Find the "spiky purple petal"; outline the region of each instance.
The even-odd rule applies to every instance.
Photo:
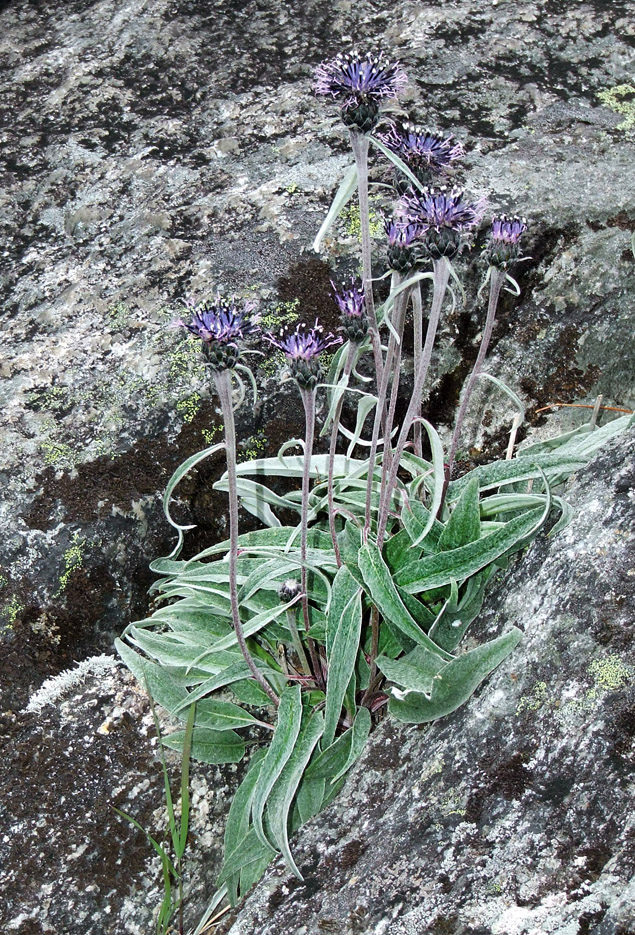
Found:
[[[325,349],[342,342],[342,338],[335,336],[331,333],[323,334],[324,330],[316,318],[313,328],[309,329],[303,324],[298,325],[295,332],[286,335],[282,332],[278,338],[269,333],[263,334],[264,338],[284,353],[290,362],[299,360],[310,361],[315,360]]]
[[[363,286],[358,280],[352,279],[350,288],[338,288],[335,283],[331,282],[334,293],[334,298],[339,308],[342,315],[348,318],[361,318],[365,313],[365,300]]]
[[[387,132],[377,136],[383,143],[404,161],[409,168],[416,170],[427,169],[433,172],[439,172],[464,155],[463,146],[451,136],[445,137],[408,125],[399,128],[393,127]]]
[[[502,214],[500,217],[495,217],[492,222],[491,237],[494,242],[514,245],[518,245],[522,235],[527,229],[526,219],[517,217],[509,218]]]
[[[404,220],[417,225],[423,230],[448,228],[458,232],[467,231],[478,225],[483,216],[486,203],[484,199],[473,202],[464,201],[462,191],[458,190],[449,191],[442,189],[436,192],[429,190],[403,197],[400,202],[400,207]]]
[[[327,95],[342,101],[342,106],[347,107],[371,100],[376,102],[384,98],[394,98],[400,94],[407,82],[407,77],[399,63],[389,61],[382,52],[376,55],[369,53],[364,56],[353,53],[349,55],[341,54],[331,61],[322,63],[317,67],[315,75],[316,79],[315,92],[320,95]]]

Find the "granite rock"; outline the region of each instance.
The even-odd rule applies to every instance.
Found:
[[[138,695],[120,671],[87,679],[87,696],[69,694],[66,708],[24,711],[43,681],[111,647],[113,636],[148,609],[149,561],[174,544],[159,504],[162,490],[175,467],[218,435],[221,417],[196,351],[186,337],[170,328],[184,296],[220,291],[257,298],[273,327],[298,315],[335,324],[328,279],[357,268],[355,214],[338,224],[319,256],[309,246],[351,157],[335,108],[311,95],[314,65],[344,48],[382,45],[403,62],[411,78],[402,111],[421,123],[454,132],[466,144],[467,160],[454,181],[490,198],[492,210],[524,213],[530,221],[526,261],[515,271],[523,294],[503,301],[488,367],[522,395],[532,433],[555,433],[575,416],[537,412],[551,402],[591,403],[602,392],[606,404],[633,408],[635,355],[629,341],[634,265],[629,242],[635,223],[631,130],[600,93],[628,84],[634,33],[628,0],[531,0],[521,5],[455,0],[336,1],[206,0],[16,0],[0,4],[0,67],[1,405],[0,691],[3,809],[17,835],[6,861],[3,887],[20,895],[25,907],[5,899],[1,909],[19,935],[51,931],[92,930],[118,935],[146,930],[159,889],[145,868],[146,843],[107,811],[108,789],[123,790],[115,801],[149,822],[161,806],[146,712],[139,740],[130,715],[112,747],[97,730],[115,708],[142,710]],[[478,259],[485,232],[456,264],[469,298],[444,319],[426,413],[447,436],[464,380],[475,356],[483,316],[473,300],[484,271]],[[279,364],[253,358],[262,392],[262,405],[242,409],[239,428],[244,457],[273,452],[301,427],[295,389],[281,382]],[[210,488],[223,466],[213,458],[181,486],[175,511],[198,526],[187,547],[195,550],[225,535],[226,502]],[[505,399],[488,391],[475,401],[462,441],[468,457],[477,461],[501,452],[513,413]],[[80,752],[90,765],[83,810],[65,811],[78,778],[65,765]],[[217,837],[195,893],[211,887],[219,848]],[[130,855],[126,885],[109,843],[114,839]],[[43,814],[41,826],[27,822],[36,787]],[[65,861],[90,838],[71,875]],[[39,837],[55,837],[55,847],[43,852]],[[388,172],[377,160],[372,174],[379,180]],[[91,898],[95,868],[104,871]]]

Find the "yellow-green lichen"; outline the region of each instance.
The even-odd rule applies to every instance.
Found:
[[[130,316],[130,312],[127,306],[120,301],[109,308],[107,314],[109,321],[116,331],[128,323]]]
[[[41,443],[40,448],[42,452],[45,465],[50,466],[66,463],[72,466],[76,460],[74,452],[68,444],[51,440],[46,440]]]
[[[594,682],[594,686],[587,689],[582,697],[573,699],[565,703],[557,713],[558,719],[565,724],[572,724],[580,717],[587,717],[597,706],[607,692],[618,690],[633,678],[634,671],[633,667],[626,664],[616,654],[594,660],[588,667],[588,672]]]
[[[73,573],[83,566],[84,552],[86,541],[80,537],[78,533],[75,533],[72,539],[71,544],[65,552],[63,557],[64,565],[64,570],[59,579],[59,587],[55,596],[59,596],[66,588]]]
[[[244,462],[254,460],[265,455],[267,446],[267,439],[263,431],[260,431],[244,440],[240,445],[237,455],[237,461]]]
[[[524,711],[536,711],[549,702],[546,682],[539,682],[534,685],[530,695],[522,696],[517,707],[516,712],[517,716]]]
[[[169,360],[168,375],[171,382],[178,383],[185,381],[190,382],[195,379],[203,380],[205,373],[205,364],[202,357],[200,341],[195,342],[186,338],[168,351]]]
[[[450,789],[440,803],[440,808],[445,816],[456,815],[462,817],[466,814],[466,810],[462,807],[463,801],[463,797],[457,789]]]
[[[290,301],[277,303],[273,310],[262,315],[260,321],[260,327],[265,331],[275,331],[295,323],[300,317],[299,306],[300,308],[300,300],[296,298]]]
[[[347,235],[361,242],[361,224],[359,206],[354,203],[343,210],[340,217]],[[379,215],[370,208],[369,215],[369,227],[371,237],[378,237],[383,231],[383,221]]]
[[[621,689],[633,676],[633,667],[626,664],[616,655],[612,655],[599,659],[593,661],[589,667],[589,673],[594,680],[596,687],[599,691],[611,691]]]
[[[281,370],[285,365],[285,357],[283,353],[279,351],[275,351],[269,356],[268,356],[260,363],[259,368],[262,374],[266,377],[272,378],[278,375]]]
[[[184,423],[191,423],[198,413],[201,407],[201,398],[199,393],[193,393],[192,395],[184,399],[178,401],[176,405],[176,409],[182,416]]]
[[[625,118],[617,127],[617,129],[629,131],[635,129],[635,86],[628,84],[622,84],[603,91],[598,94],[600,101],[615,112],[624,116]]]
[[[224,427],[222,423],[220,424],[211,426],[210,428],[201,430],[201,434],[208,445],[212,445],[216,442],[221,440],[219,437],[222,433]]]
[[[14,595],[4,606],[2,609],[1,615],[5,622],[5,629],[11,629],[15,624],[18,619],[25,608],[24,604]]]

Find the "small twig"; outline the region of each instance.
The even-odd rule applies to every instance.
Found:
[[[558,402],[554,402],[535,410],[535,415],[553,408],[559,407],[574,408],[595,409],[595,405],[585,404],[570,404]],[[604,411],[621,412],[627,414],[633,414],[635,410],[619,407],[603,406],[599,406],[599,411]]]
[[[223,909],[221,910],[215,915],[210,919],[203,929],[201,929],[200,935],[204,935],[211,930],[212,926],[216,925],[223,915],[230,911],[232,907],[228,905]]]

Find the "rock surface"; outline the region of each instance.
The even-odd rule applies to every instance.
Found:
[[[588,403],[602,392],[608,405],[634,407],[635,352],[630,341],[634,268],[629,238],[635,227],[632,140],[625,120],[598,96],[628,82],[634,35],[630,2],[530,0],[522,5],[471,0],[396,0],[386,8],[370,0],[292,0],[282,5],[266,0],[16,0],[0,5],[0,63],[1,409],[0,578],[0,782],[3,820],[17,837],[0,842],[6,854],[0,915],[9,931],[125,935],[147,930],[159,889],[144,868],[148,845],[107,810],[111,800],[157,829],[162,795],[145,723],[135,732],[140,698],[123,674],[106,670],[61,705],[23,713],[30,697],[47,678],[111,647],[113,635],[147,610],[148,562],[173,545],[159,502],[166,480],[179,463],[213,439],[221,420],[195,351],[185,337],[169,329],[182,296],[220,290],[259,298],[273,327],[297,314],[334,324],[329,282],[336,269],[349,274],[356,264],[355,215],[340,223],[319,257],[309,249],[336,185],[352,159],[334,107],[312,96],[312,71],[319,61],[351,46],[383,46],[404,63],[411,79],[402,107],[418,122],[453,132],[467,144],[466,168],[455,178],[474,194],[489,194],[493,210],[524,213],[530,219],[529,260],[516,270],[523,296],[504,299],[489,367],[523,396],[533,430],[554,432],[570,418],[534,412],[552,401]],[[450,427],[461,386],[476,352],[482,316],[472,301],[483,272],[476,249],[456,264],[472,299],[445,318],[427,415],[443,429]],[[254,358],[263,392],[262,406],[241,414],[244,457],[272,452],[298,431],[299,409],[293,387],[280,384],[279,366]],[[190,545],[193,550],[224,534],[225,502],[209,490],[222,465],[213,460],[182,485],[177,511],[198,524]],[[489,392],[476,402],[463,441],[473,457],[501,450],[513,413],[506,400]],[[219,797],[211,851],[198,885],[211,888],[226,798]],[[111,736],[97,733],[114,709],[131,710]],[[125,851],[126,883],[113,853],[113,840]],[[211,787],[230,781],[219,774],[201,774]],[[201,795],[199,827],[208,830]]]
[[[478,642],[516,625],[525,631],[520,645],[464,708],[429,727],[383,722],[336,801],[295,837],[293,855],[305,879],[302,885],[279,863],[258,885],[236,917],[216,930],[231,935],[322,935],[326,932],[351,935],[631,935],[635,929],[635,842],[632,806],[632,771],[635,764],[635,510],[635,430],[631,429],[580,474],[568,495],[577,513],[569,528],[552,539],[542,538],[491,593],[473,631]]]

